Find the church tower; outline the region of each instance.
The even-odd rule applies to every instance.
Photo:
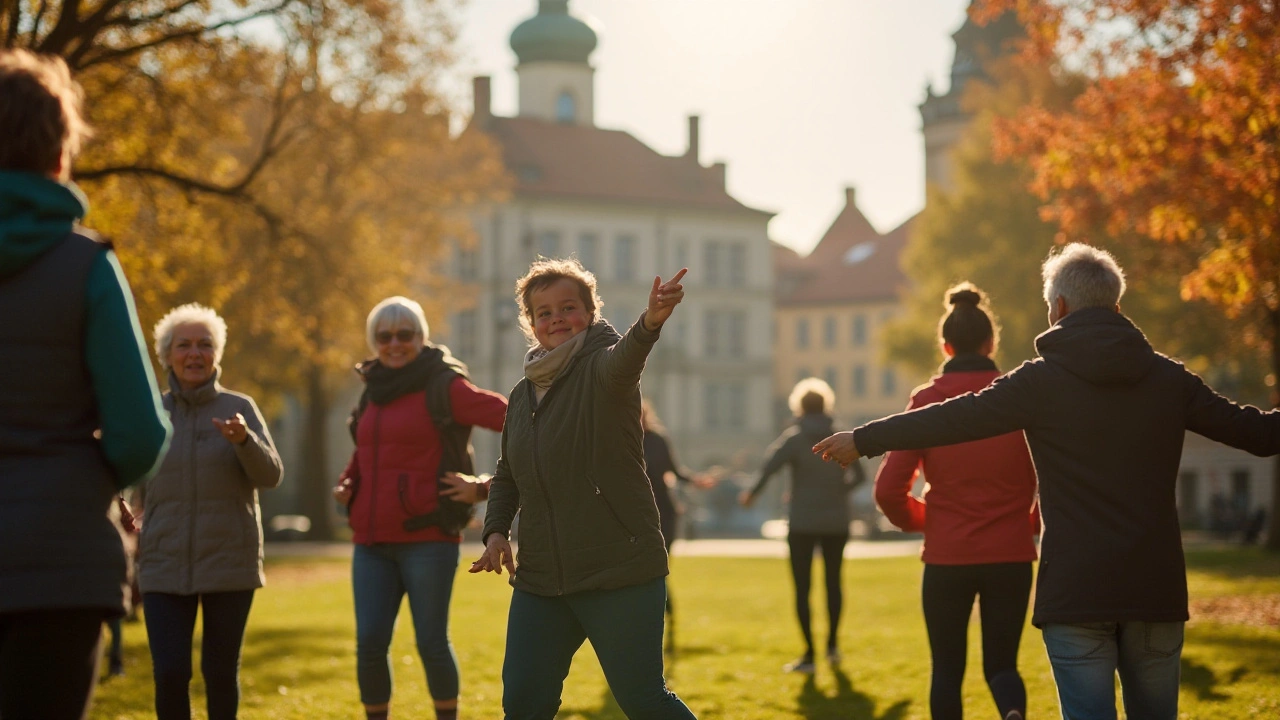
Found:
[[[589,63],[589,57],[598,44],[597,33],[588,23],[570,14],[567,0],[539,0],[537,14],[516,27],[510,37],[510,45],[518,59],[519,116],[592,127],[594,121],[594,69]]]
[[[970,117],[960,105],[969,80],[986,79],[986,64],[992,60],[1013,53],[1012,42],[1024,35],[1014,13],[1008,12],[984,26],[978,25],[969,18],[953,35],[956,49],[951,70],[951,82],[946,94],[936,96],[931,85],[927,88],[925,101],[919,106],[925,143],[926,184],[948,191],[953,189],[952,164],[951,152],[969,123]]]

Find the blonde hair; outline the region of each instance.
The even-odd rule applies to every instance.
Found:
[[[52,175],[62,164],[64,173],[69,172],[69,160],[79,153],[82,142],[92,134],[82,115],[83,89],[72,78],[63,58],[50,55],[39,55],[23,49],[0,50],[0,146],[0,169]]]
[[[579,286],[580,295],[592,321],[603,306],[603,302],[597,293],[597,279],[576,258],[552,259],[541,257],[532,263],[528,272],[516,281],[515,296],[519,311],[521,329],[530,343],[535,342],[532,319],[531,294],[543,289],[562,279],[571,280]]]
[[[174,330],[181,325],[203,325],[209,330],[212,336],[214,348],[214,366],[220,366],[227,337],[227,327],[224,319],[213,309],[198,303],[189,303],[171,309],[154,327],[153,332],[157,360],[163,370],[170,370],[169,359]]]
[[[788,405],[794,416],[799,417],[806,414],[821,413],[831,414],[834,410],[835,400],[835,393],[828,383],[821,379],[814,377],[808,377],[797,382],[790,394],[788,400]]]

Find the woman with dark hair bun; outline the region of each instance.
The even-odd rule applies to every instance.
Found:
[[[968,625],[974,600],[980,596],[984,675],[1002,719],[1023,720],[1026,712],[1026,689],[1015,665],[1029,597],[1036,550],[1034,539],[1039,523],[1036,507],[1036,476],[1022,431],[983,440],[914,451],[888,452],[875,481],[876,500],[890,521],[905,531],[924,532],[922,601],[932,656],[930,707],[933,720],[957,720],[963,717],[961,689],[966,664]],[[998,342],[998,326],[989,312],[982,291],[966,281],[946,291],[946,312],[939,324],[939,341],[946,359],[939,374],[913,393],[908,409],[926,406],[966,393],[981,391],[1001,375],[991,358]],[[910,491],[920,469],[929,481],[923,497],[917,499]]]

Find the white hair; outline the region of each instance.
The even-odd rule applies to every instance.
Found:
[[[1043,265],[1042,270],[1044,299],[1051,308],[1058,297],[1063,298],[1071,311],[1091,307],[1102,307],[1111,308],[1117,305],[1126,288],[1124,272],[1111,254],[1104,250],[1080,243],[1071,243],[1057,251],[1050,253]]]
[[[830,414],[834,411],[835,399],[835,393],[829,384],[820,378],[809,377],[803,379],[796,383],[788,398],[788,405],[794,415],[799,417],[805,414],[804,407],[806,397],[815,396],[821,399],[822,403],[821,411]]]
[[[169,358],[174,330],[181,325],[203,325],[212,334],[215,366],[220,365],[226,343],[227,327],[223,318],[213,309],[198,303],[188,303],[172,309],[154,325],[153,333],[157,358],[162,370],[170,370]]]
[[[424,343],[429,338],[429,328],[422,308],[419,303],[403,296],[393,296],[380,301],[369,313],[366,323],[366,339],[370,349],[377,353],[376,334],[380,329],[389,330],[406,323],[410,324],[421,336]]]

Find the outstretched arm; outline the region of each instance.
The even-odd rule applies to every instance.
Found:
[[[688,268],[680,270],[669,282],[662,283],[660,277],[655,277],[645,312],[617,344],[608,350],[606,360],[599,365],[599,377],[610,391],[630,391],[639,382],[648,355],[658,338],[659,330],[685,296],[681,281]]]

